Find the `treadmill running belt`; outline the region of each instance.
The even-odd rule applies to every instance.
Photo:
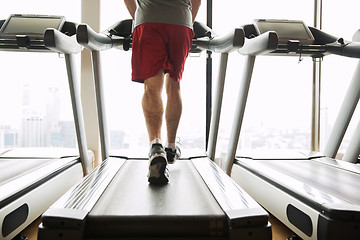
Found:
[[[177,161],[176,164],[169,166],[170,172],[170,181],[167,185],[159,186],[150,185],[147,180],[148,161],[140,160],[131,160],[126,162],[109,185],[107,189],[89,214],[86,221],[85,228],[85,236],[95,237],[100,236],[103,238],[109,237],[142,236],[157,236],[161,237],[172,236],[201,236],[205,237],[214,236],[224,236],[228,232],[224,232],[227,227],[227,218],[190,161]]]
[[[14,179],[40,168],[57,160],[51,159],[24,159],[26,160],[18,159],[1,159],[0,162],[0,168],[4,170],[6,169],[6,171],[3,171],[0,175],[0,186],[4,184],[13,180]]]
[[[346,201],[351,201],[350,203],[360,205],[360,188],[356,183],[360,183],[360,175],[352,172],[330,166],[314,160],[290,160],[286,161],[282,160],[258,160],[257,162],[294,178],[304,183],[337,197]],[[347,199],[343,199],[345,195]]]

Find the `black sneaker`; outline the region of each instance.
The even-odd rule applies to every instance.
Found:
[[[168,183],[169,179],[169,172],[167,168],[167,162],[165,150],[161,144],[156,143],[154,144],[153,144],[149,154],[149,168],[148,179],[149,183],[154,184],[163,184]]]
[[[167,157],[167,160],[169,164],[173,164],[174,162],[180,158],[181,154],[180,148],[177,145],[175,150],[173,150],[170,148],[165,148],[166,153]]]

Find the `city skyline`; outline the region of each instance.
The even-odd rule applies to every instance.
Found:
[[[77,146],[74,122],[69,120],[61,120],[61,101],[63,97],[58,87],[52,86],[48,86],[45,96],[46,101],[42,103],[45,108],[41,110],[37,104],[33,105],[31,94],[32,93],[31,86],[25,82],[22,87],[21,102],[21,125],[0,124],[0,148],[31,147],[57,147],[74,148]],[[248,127],[242,134],[239,142],[238,149],[257,149],[261,148],[276,149],[302,149],[306,150],[310,144],[310,129],[306,130],[302,129],[291,129],[285,128],[281,129],[268,127],[264,122]],[[135,136],[121,129],[110,129],[110,149],[125,149],[141,147],[146,143],[146,132]],[[186,148],[204,148],[204,137],[200,135],[197,137],[182,137],[182,146]],[[220,135],[218,141],[218,146],[223,152],[227,145],[230,128],[220,128]],[[325,107],[322,114],[322,125],[328,134],[330,130]]]

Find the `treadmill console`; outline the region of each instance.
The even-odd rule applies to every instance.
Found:
[[[12,14],[2,25],[0,31],[0,49],[3,50],[41,50],[43,47],[45,51],[45,48],[43,43],[44,33],[47,28],[53,28],[57,30],[61,30],[65,22],[65,18],[61,16],[44,15]]]
[[[297,20],[287,20],[265,19],[255,19],[254,22],[254,26],[258,34],[259,35],[269,31],[275,31],[278,35],[279,40],[279,44],[286,44],[290,41],[299,41],[300,44],[309,45],[314,42],[314,38],[309,28],[305,25],[303,21]]]

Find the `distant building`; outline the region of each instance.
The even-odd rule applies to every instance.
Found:
[[[60,100],[59,91],[57,87],[48,87],[48,89],[46,97],[46,110],[45,117],[46,115],[45,130],[45,146],[48,147],[62,147],[64,139],[61,133],[60,118]]]
[[[60,138],[61,138],[63,142],[61,146],[61,147],[68,148],[75,148],[77,145],[76,135],[75,126],[73,121],[62,121],[59,123],[60,129]]]
[[[10,148],[14,148],[17,146],[18,142],[18,134],[17,130],[14,129],[7,125],[4,125],[0,126],[0,147],[1,149]]]
[[[115,131],[110,131],[110,148],[113,149],[121,149],[128,148],[128,144],[124,144],[124,139],[125,135],[123,131],[119,131],[113,130]]]
[[[22,119],[21,134],[21,147],[45,147],[45,121],[43,116],[29,115],[28,116],[24,116]]]

